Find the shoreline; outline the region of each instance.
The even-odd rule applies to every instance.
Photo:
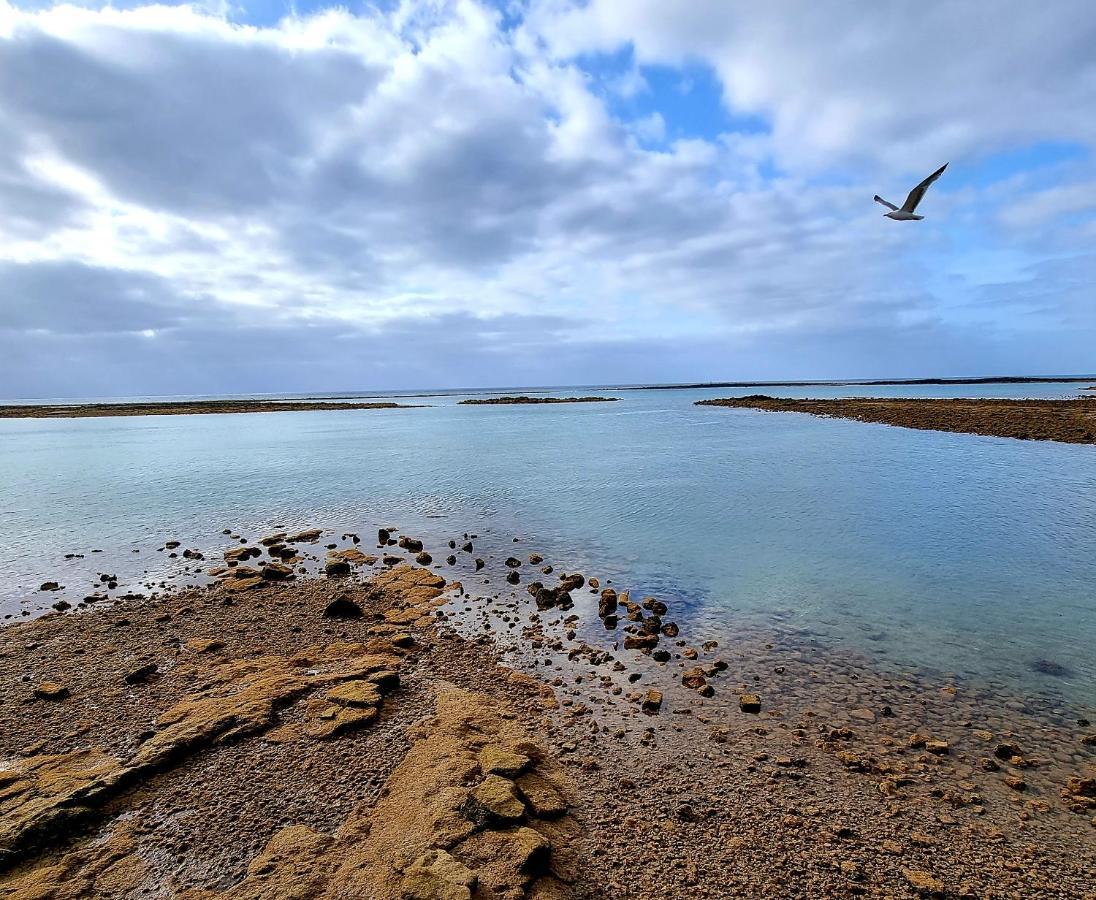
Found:
[[[213,586],[40,618],[0,629],[0,673],[11,702],[0,708],[0,758],[23,760],[91,750],[129,761],[169,747],[170,767],[151,771],[142,790],[111,793],[71,845],[45,844],[0,876],[0,890],[17,878],[64,877],[106,896],[129,896],[170,876],[195,897],[244,896],[274,858],[266,886],[301,869],[316,873],[315,896],[336,896],[349,885],[370,884],[376,898],[397,897],[406,879],[437,877],[422,860],[439,835],[423,822],[447,822],[446,852],[481,881],[530,897],[767,896],[793,878],[814,896],[863,891],[907,897],[943,889],[958,895],[1077,896],[1085,879],[1084,856],[1096,845],[1095,810],[1073,812],[1059,792],[1096,763],[1096,748],[1080,742],[1093,728],[1051,723],[954,685],[874,672],[859,659],[814,659],[778,633],[743,637],[735,646],[702,645],[702,636],[648,625],[672,625],[674,612],[589,577],[565,576],[529,548],[479,567],[475,535],[454,535],[452,546],[420,547],[417,538],[393,531],[373,549],[356,537],[310,530],[247,541],[230,535],[229,559],[203,561],[220,574]],[[558,801],[544,819],[528,807],[510,825],[499,820],[459,839],[482,748],[506,726],[510,750],[518,744]],[[172,744],[172,708],[209,724],[226,698],[257,681],[288,691],[259,704],[258,722],[228,742],[216,728],[192,747]],[[366,711],[323,698],[359,680],[334,676],[378,653],[400,680]],[[344,594],[363,611],[360,618],[324,618],[324,609]],[[401,799],[401,838],[381,822],[396,813],[385,796]],[[59,699],[33,699],[47,679],[69,692]],[[293,682],[301,669],[329,682]],[[758,697],[760,712],[744,709],[747,694]],[[386,854],[368,850],[372,829]],[[1042,849],[1034,863],[1024,848],[1034,842]],[[315,737],[330,723],[340,734]]]
[[[132,403],[98,403],[67,405],[0,405],[0,418],[66,418],[177,415],[259,413],[315,411],[421,408],[415,405],[392,402],[369,402],[283,401],[272,400],[256,401],[223,400],[136,402]]]
[[[916,429],[1078,444],[1096,444],[1096,397],[1056,400],[985,398],[863,398],[807,399],[778,398],[765,395],[699,400],[693,405],[757,410],[767,412],[791,412]]]

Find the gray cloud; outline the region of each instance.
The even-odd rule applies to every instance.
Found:
[[[1083,231],[1062,225],[1088,208],[1037,181],[936,191],[932,221],[917,229],[882,222],[869,200],[879,173],[952,150],[973,159],[1024,141],[1094,142],[1094,132],[1073,113],[1092,98],[1091,62],[1081,51],[1096,25],[1093,14],[1032,14],[1046,46],[1032,47],[1032,86],[1018,85],[1014,52],[1033,43],[1020,24],[993,20],[983,41],[956,34],[978,17],[940,3],[900,19],[848,4],[810,16],[701,3],[684,10],[640,1],[625,14],[609,0],[580,5],[535,3],[525,27],[504,31],[496,11],[474,4],[424,5],[411,17],[335,12],[264,28],[244,28],[184,8],[20,13],[0,39],[0,357],[7,391],[24,394],[262,391],[507,383],[686,380],[726,377],[924,374],[932,352],[956,374],[1042,365],[1056,328],[1062,330],[1060,364],[1086,367],[1078,348],[1096,327],[1081,301],[1092,263],[1052,264],[1055,256],[1083,257]],[[706,141],[636,144],[633,124],[615,119],[572,55],[630,43],[641,62],[707,61],[719,73],[730,105],[760,115],[772,131]],[[1014,274],[997,285],[971,274],[976,255],[1012,254]],[[892,49],[903,35],[918,46],[921,68],[894,67]],[[1093,179],[1091,161],[1081,161],[1067,175],[1077,185]],[[1014,193],[1025,200],[1011,216],[1000,211]]]

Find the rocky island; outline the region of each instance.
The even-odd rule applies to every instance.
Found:
[[[69,404],[18,404],[0,405],[0,418],[62,418],[131,416],[219,414],[310,411],[415,408],[411,405],[392,402],[338,401],[210,400],[200,401],[181,401]]]
[[[519,405],[542,404],[578,403],[601,402],[614,402],[620,398],[596,396],[570,397],[559,398],[553,397],[532,397],[524,396],[506,396],[491,398],[476,398],[460,401],[460,405]]]
[[[777,398],[765,395],[748,396],[696,401],[696,405],[760,410],[771,412],[795,412],[824,417],[843,418],[923,430],[933,430],[1025,439],[1091,444],[1096,443],[1096,398],[1052,399],[934,398],[930,399],[872,398],[808,399]]]

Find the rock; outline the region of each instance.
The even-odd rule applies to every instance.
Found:
[[[948,741],[937,739],[925,740],[924,749],[935,755],[948,755],[950,751],[950,747]]]
[[[432,561],[432,555],[424,550],[416,554],[415,560],[419,565],[429,565]]]
[[[476,824],[491,826],[516,822],[526,813],[524,805],[517,795],[514,782],[496,775],[489,775],[469,795],[463,809],[465,817]]]
[[[262,567],[261,576],[268,580],[284,580],[293,576],[294,572],[291,567],[280,563],[268,563]]]
[[[377,560],[376,556],[363,553],[357,546],[338,550],[331,550],[326,553],[326,560],[341,560],[346,562],[353,566],[364,565],[373,565]]]
[[[282,543],[286,540],[287,536],[286,532],[280,532],[260,539],[259,543],[267,548]]]
[[[525,755],[495,744],[489,744],[480,751],[478,758],[480,770],[485,775],[497,775],[512,779],[521,774],[530,764],[530,759]]]
[[[517,778],[515,784],[520,795],[534,815],[539,818],[547,819],[559,817],[567,811],[567,805],[562,796],[552,783],[542,776],[532,773],[527,773]]]
[[[318,528],[307,529],[286,537],[285,540],[288,543],[298,543],[315,542],[322,534],[322,530]]]
[[[1022,752],[1016,743],[1007,742],[998,744],[994,751],[994,756],[1002,760],[1009,760],[1015,757],[1022,757]]]
[[[700,666],[685,670],[682,675],[682,684],[687,687],[698,690],[704,687],[707,682],[704,671]]]
[[[60,701],[70,696],[70,691],[68,687],[53,681],[42,681],[36,688],[34,692],[35,697],[42,700],[53,701]]]
[[[505,566],[509,568],[519,568],[522,564],[520,560],[514,557],[508,557],[505,561]]]
[[[345,576],[350,574],[351,570],[351,565],[347,560],[330,557],[326,559],[324,566],[324,572],[329,576]]]
[[[134,669],[124,676],[124,682],[131,685],[140,684],[145,682],[158,673],[158,665],[154,662],[149,662]]]
[[[518,572],[512,569],[506,576],[506,581],[511,584],[516,584],[520,583],[520,576]]]
[[[611,588],[605,588],[600,595],[598,609],[598,615],[603,619],[607,616],[616,612],[618,607],[618,600],[616,591]]]
[[[325,695],[326,699],[337,705],[357,708],[378,706],[382,699],[381,694],[376,685],[369,681],[363,680],[351,680],[335,686],[328,690]]]
[[[877,718],[874,712],[866,708],[858,708],[852,710],[849,714],[851,718],[868,723],[874,723]]]
[[[455,555],[450,554],[446,558],[446,564],[451,566],[456,564],[457,560]]]
[[[169,540],[164,545],[165,549],[172,550],[178,548],[181,544],[181,542],[176,540]]]
[[[484,559],[479,558],[474,559],[475,570],[477,572],[483,569],[485,565]]]
[[[423,543],[421,540],[415,539],[405,536],[401,536],[398,541],[398,546],[403,549],[416,553],[423,551]]]
[[[1004,779],[1007,786],[1016,791],[1025,791],[1027,786],[1023,778],[1015,775],[1007,775]]]
[[[390,538],[390,533],[388,529],[380,528],[378,531],[378,544],[382,546],[386,545]]]
[[[341,594],[328,604],[323,613],[323,618],[352,619],[362,618],[363,612],[360,606],[352,600],[345,594]]]
[[[58,611],[62,612],[71,608],[71,604],[67,601],[62,599],[52,604],[52,608]]]
[[[943,882],[926,871],[914,869],[903,869],[902,874],[911,887],[919,893],[930,895],[943,895],[945,891],[945,886]]]
[[[739,698],[739,706],[741,711],[748,713],[759,713],[761,709],[761,700],[759,696],[755,694],[748,694],[742,694]]]
[[[644,598],[641,604],[643,608],[648,610],[659,616],[665,615],[668,611],[668,606],[663,602],[649,596]]]
[[[225,645],[223,641],[215,639],[208,639],[196,638],[187,641],[185,646],[193,652],[202,653],[211,653],[219,650],[224,649]]]
[[[56,591],[60,589],[59,583],[54,581],[46,581],[41,584],[39,590],[42,591]]]
[[[223,556],[226,561],[234,561],[241,562],[253,557],[259,557],[262,551],[258,547],[244,546],[239,546],[225,550]]]
[[[661,630],[662,634],[669,638],[676,638],[679,634],[679,627],[676,623],[668,622],[663,624]]]
[[[655,649],[650,656],[657,662],[664,663],[669,661],[671,657],[670,652],[664,649]]]
[[[461,550],[468,553],[472,553],[474,550],[474,546],[470,540],[462,545]]]
[[[405,870],[400,883],[400,897],[404,900],[470,900],[478,879],[474,873],[444,850],[434,849],[421,856]]]
[[[654,649],[657,645],[660,637],[656,634],[648,634],[644,633],[636,635],[628,635],[624,638],[623,645],[624,649],[632,649],[647,650]]]
[[[649,715],[654,715],[660,712],[663,700],[663,694],[659,691],[651,689],[646,692],[643,698],[641,705],[642,711]]]
[[[528,560],[529,564],[534,565],[538,565],[543,561],[543,557],[540,555],[535,553],[529,554]]]

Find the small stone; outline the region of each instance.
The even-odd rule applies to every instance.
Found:
[[[946,740],[935,739],[925,741],[924,748],[927,751],[935,755],[948,755],[950,751],[949,743]]]
[[[124,676],[124,682],[131,685],[140,684],[145,682],[150,678],[158,673],[158,665],[154,662],[150,662],[136,668]]]
[[[755,694],[744,694],[739,697],[739,706],[741,711],[748,713],[759,713],[761,709],[761,698]]]
[[[910,885],[917,892],[930,895],[944,894],[945,886],[943,882],[928,872],[916,869],[903,869],[902,874]]]
[[[219,650],[224,649],[225,645],[223,641],[216,639],[208,639],[196,638],[187,641],[185,645],[189,650],[199,653],[211,653]]]
[[[651,689],[646,692],[643,698],[641,705],[642,711],[649,715],[655,715],[660,711],[663,700],[663,694],[659,691]]]
[[[70,694],[69,688],[59,683],[52,681],[42,681],[34,691],[35,698],[50,701],[59,701],[67,698]]]

